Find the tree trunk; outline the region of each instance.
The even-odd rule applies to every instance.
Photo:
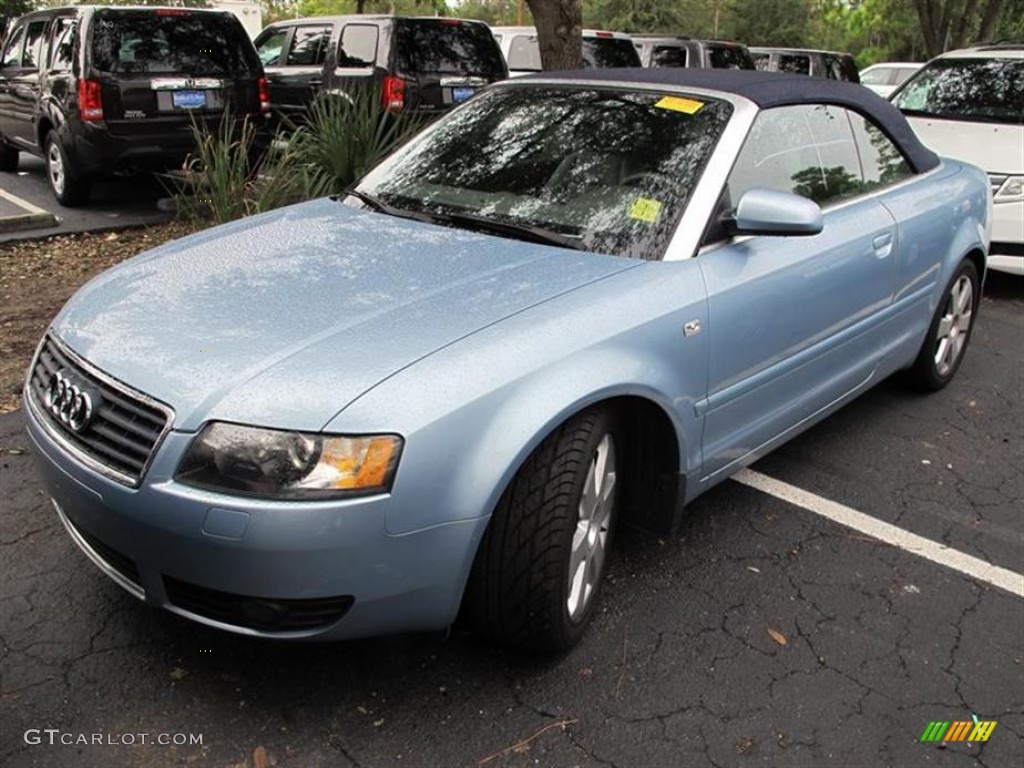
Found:
[[[994,36],[995,30],[998,23],[1004,2],[1004,0],[988,0],[978,34],[978,40],[984,41],[991,40]]]
[[[579,69],[583,68],[582,47],[582,12],[579,0],[526,0],[536,24],[542,66],[545,71]]]

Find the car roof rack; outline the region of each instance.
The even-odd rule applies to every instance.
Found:
[[[1018,49],[1024,49],[1024,41],[1004,39],[996,40],[978,41],[970,45],[969,48],[1002,49],[1007,49],[1011,50]]]

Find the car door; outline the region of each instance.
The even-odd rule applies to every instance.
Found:
[[[257,51],[264,65],[273,108],[283,116],[296,119],[302,115],[321,88],[324,81],[324,67],[331,38],[332,25],[320,23],[281,28],[266,32],[257,39]],[[276,50],[281,52],[275,61],[273,54]]]
[[[26,26],[25,41],[19,66],[8,81],[9,95],[10,122],[4,133],[16,143],[25,146],[34,146],[34,123],[40,96],[41,74],[44,64],[46,32],[49,18],[37,18]]]
[[[330,84],[331,91],[352,94],[357,89],[371,86],[375,81],[375,77],[378,73],[377,62],[380,58],[378,53],[380,44],[380,29],[377,25],[361,23],[350,23],[344,25],[340,32]]]
[[[882,319],[893,298],[898,244],[895,218],[876,198],[867,195],[854,138],[844,110],[818,105],[801,105],[767,110],[759,115],[729,177],[726,193],[734,206],[747,189],[765,187],[795,192],[822,205],[824,226],[820,234],[808,237],[755,236],[726,239],[705,248],[699,258],[709,294],[710,361],[707,398],[698,409],[705,415],[704,458],[705,477],[728,471],[735,463],[767,449],[817,413],[870,383],[885,349]]]
[[[13,138],[16,124],[16,117],[14,109],[14,89],[21,70],[21,61],[27,27],[25,22],[14,27],[7,39],[0,54],[0,134],[9,138]]]

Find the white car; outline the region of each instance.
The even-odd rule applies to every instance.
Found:
[[[947,53],[929,62],[890,99],[906,116],[920,139],[938,154],[966,161],[983,168],[989,175],[994,204],[989,265],[992,269],[1024,276],[1024,44],[980,45]]]
[[[582,50],[585,68],[607,68],[642,67],[641,60],[631,37],[623,33],[599,30],[583,29],[582,34]],[[510,77],[515,77],[542,71],[537,34],[535,27],[512,26],[508,27],[491,27],[492,32],[499,45],[507,63]]]
[[[866,68],[860,72],[860,83],[886,99],[902,84],[921,68],[922,63],[894,62],[885,62],[875,64]]]

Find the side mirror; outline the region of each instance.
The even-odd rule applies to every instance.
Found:
[[[815,202],[792,193],[766,188],[757,187],[749,190],[741,196],[734,215],[728,224],[730,234],[745,235],[801,236],[818,235],[824,227],[820,208]]]

